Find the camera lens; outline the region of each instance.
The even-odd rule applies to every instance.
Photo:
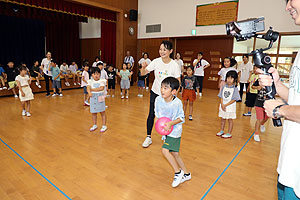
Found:
[[[269,56],[264,56],[263,60],[263,64],[268,64],[266,65],[271,64],[271,57]]]

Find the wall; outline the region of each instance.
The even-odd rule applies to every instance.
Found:
[[[197,29],[197,35],[225,35],[225,25],[206,26],[200,27],[195,27],[196,9],[196,5],[219,2],[223,2],[224,0],[213,1],[211,0],[204,0],[200,1],[196,0],[190,0],[186,1],[178,0],[167,0],[163,1],[159,0],[153,0],[149,1],[139,0],[138,5],[139,5],[138,14],[139,12],[138,25],[139,30],[138,34],[138,38],[176,37],[179,36],[191,36],[191,29]],[[238,16],[238,20],[263,16],[265,17],[265,24],[267,29],[270,25],[275,30],[281,32],[291,32],[300,31],[300,27],[295,26],[290,16],[285,10],[285,0],[239,0]],[[162,24],[161,33],[145,33],[146,25],[150,25],[152,24]]]
[[[87,23],[80,22],[79,25],[79,35],[80,39],[101,38],[101,21],[97,19],[89,18]]]

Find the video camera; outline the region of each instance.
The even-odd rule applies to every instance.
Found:
[[[268,73],[269,67],[273,67],[271,63],[271,57],[267,54],[263,52],[271,48],[272,48],[273,43],[278,39],[279,33],[272,30],[271,26],[265,35],[257,34],[257,32],[265,31],[264,16],[259,18],[255,18],[234,22],[230,22],[226,24],[226,29],[227,35],[234,36],[237,41],[244,41],[254,37],[259,39],[263,39],[270,42],[267,48],[261,49],[257,49],[248,54],[253,56],[254,64],[259,67],[263,70],[265,74],[272,76],[272,75]],[[276,91],[274,83],[273,82],[272,86],[265,87],[266,93],[266,99],[275,99]],[[273,125],[277,127],[282,126],[280,118],[278,119],[273,119]]]

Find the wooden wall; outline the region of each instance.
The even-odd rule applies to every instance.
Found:
[[[168,38],[138,39],[138,53],[141,57],[141,52],[148,52],[151,60],[159,56],[158,52],[159,46],[162,40],[169,40],[173,42],[174,48],[174,53],[179,52],[181,53],[181,56],[186,66],[191,65],[194,59],[197,58],[197,52],[204,52],[204,59],[208,61],[212,65],[205,70],[204,87],[206,88],[217,89],[218,76],[217,73],[221,67],[221,59],[227,56],[231,56],[233,48],[233,38],[225,36],[203,36],[201,37],[190,37]],[[149,81],[153,81],[153,76],[151,76]]]
[[[81,58],[84,59],[84,58],[88,59],[90,63],[89,63],[90,65],[94,62],[95,56],[99,56],[99,52],[101,48],[101,38],[93,38],[89,39],[80,39],[81,53]]]

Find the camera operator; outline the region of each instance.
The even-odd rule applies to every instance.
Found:
[[[277,187],[278,191],[278,200],[300,200],[300,54],[299,52],[291,69],[288,89],[280,80],[278,71],[274,68],[270,68],[268,72],[272,74],[274,80],[272,80],[271,76],[263,75],[263,71],[258,68],[258,72],[262,74],[259,76],[260,86],[271,86],[273,81],[275,85],[277,93],[284,101],[288,102],[288,105],[279,100],[267,100],[264,104],[265,109],[269,117],[276,118],[283,117],[285,118],[281,140],[280,152],[277,171],[279,175]],[[286,9],[291,15],[294,20],[295,24],[300,26],[300,0],[286,0],[287,2]]]

